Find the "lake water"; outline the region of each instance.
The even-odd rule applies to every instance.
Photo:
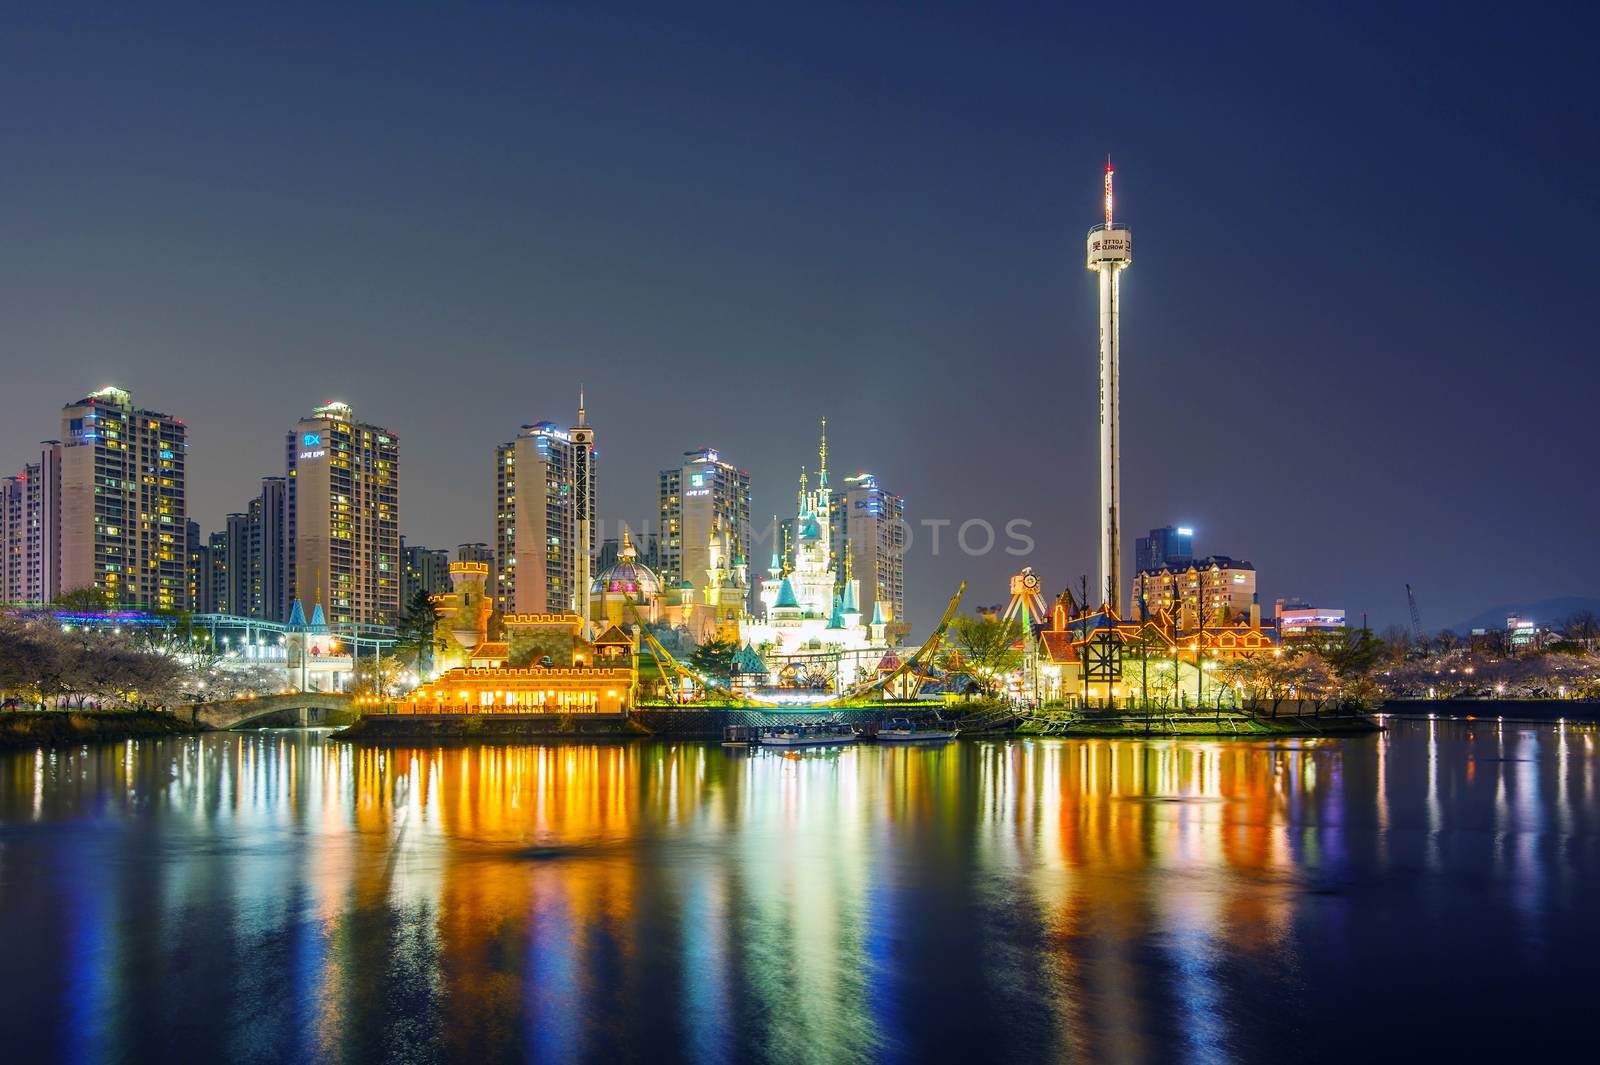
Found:
[[[1392,720],[1390,733],[1364,739],[1266,742],[1016,740],[782,754],[690,742],[369,750],[316,733],[269,731],[0,755],[0,1058],[11,1062],[222,1061],[1052,1061],[1537,1060],[1592,1047],[1600,929],[1600,765],[1594,727]]]

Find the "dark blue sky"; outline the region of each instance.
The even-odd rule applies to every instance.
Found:
[[[66,401],[111,381],[191,425],[191,510],[209,530],[282,464],[283,432],[316,402],[341,397],[403,437],[403,527],[413,542],[448,545],[491,534],[492,447],[528,420],[570,420],[581,380],[601,436],[603,512],[637,521],[653,514],[656,470],[703,443],[753,471],[758,514],[791,509],[799,464],[814,462],[816,418],[829,416],[836,470],[869,468],[909,498],[912,518],[1032,520],[1036,566],[1052,592],[1092,569],[1095,528],[1095,286],[1082,261],[1107,151],[1117,160],[1119,215],[1137,234],[1123,322],[1126,528],[1193,523],[1199,549],[1254,560],[1265,602],[1286,593],[1399,622],[1410,580],[1433,627],[1498,601],[1600,591],[1591,545],[1600,510],[1595,488],[1597,148],[1595,34],[1578,7],[1182,6],[989,5],[883,7],[406,5],[240,11],[11,10],[0,38],[0,467],[19,467]],[[961,576],[974,580],[970,603],[1000,601],[1015,557],[929,556],[923,535],[910,560],[914,619],[931,617]]]

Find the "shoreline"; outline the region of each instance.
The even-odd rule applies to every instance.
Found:
[[[1382,719],[1499,720],[1517,724],[1600,723],[1600,703],[1565,700],[1395,700],[1366,713],[1272,718],[1224,713],[1219,726],[1216,714],[1156,716],[1153,720],[1085,717],[1067,711],[1058,716],[1026,719],[1013,728],[965,732],[961,738],[1186,738],[1229,740],[1365,736],[1385,731]],[[568,742],[613,743],[638,739],[721,740],[723,725],[747,723],[733,718],[730,710],[671,710],[648,708],[625,715],[371,715],[332,733],[332,738],[363,744]],[[0,712],[0,751],[200,734],[204,731],[170,712],[149,710],[24,710]],[[864,709],[849,712],[850,718],[904,714],[904,706],[881,711]]]
[[[58,746],[199,734],[202,730],[181,720],[171,712],[146,710],[48,710],[44,711],[7,711],[0,714],[0,750],[12,750],[43,746]]]
[[[371,715],[333,734],[333,738],[359,744],[385,745],[439,742],[462,743],[549,742],[607,743],[635,739],[720,741],[729,726],[760,727],[787,722],[780,718],[771,721],[760,710],[636,711],[632,714],[600,715],[491,714]],[[1196,738],[1236,740],[1365,736],[1382,732],[1385,726],[1368,714],[1347,712],[1319,717],[1301,716],[1270,718],[1231,714],[1163,715],[1151,718],[1083,717],[1065,713],[1057,717],[1026,719],[1011,728],[969,728],[960,738]],[[862,708],[816,715],[846,726],[881,724],[881,719],[895,713]],[[959,717],[949,723],[960,729]]]
[[[1385,732],[1384,726],[1370,715],[1363,713],[1341,713],[1318,717],[1266,718],[1224,714],[1219,721],[1217,715],[1170,716],[1165,719],[1081,719],[1027,720],[1011,734],[1033,738],[1184,738],[1251,741],[1285,738],[1359,737]]]
[[[1600,722],[1600,702],[1571,699],[1405,699],[1387,701],[1376,708],[1373,713],[1407,719],[1423,719],[1434,717],[1456,720],[1477,720],[1496,719],[1526,723],[1554,724],[1563,721],[1585,723]]]

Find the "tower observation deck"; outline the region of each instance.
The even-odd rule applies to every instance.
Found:
[[[1099,593],[1110,606],[1120,610],[1121,594],[1120,541],[1120,354],[1119,331],[1120,303],[1120,273],[1132,263],[1132,236],[1127,226],[1113,222],[1113,168],[1108,159],[1104,173],[1105,223],[1092,227],[1086,238],[1087,268],[1099,275],[1099,457],[1100,499]]]

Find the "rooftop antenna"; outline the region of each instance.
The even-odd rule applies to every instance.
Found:
[[[578,409],[578,426],[582,427],[586,426],[586,414],[584,390],[583,386],[580,382],[580,393]]]

